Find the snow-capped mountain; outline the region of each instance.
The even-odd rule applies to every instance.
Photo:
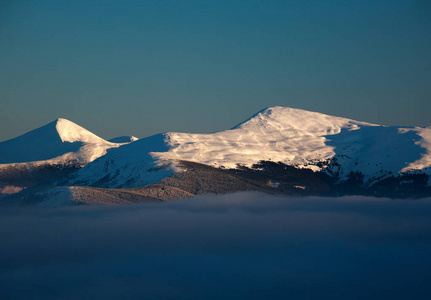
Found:
[[[73,162],[84,165],[107,153],[107,149],[117,148],[125,143],[115,143],[109,142],[101,138],[80,126],[66,119],[59,118],[53,122],[12,139],[0,143],[0,166],[5,166],[9,164],[16,164],[23,163],[30,164],[35,166],[49,164],[65,164]]]
[[[352,172],[361,172],[368,183],[404,172],[413,172],[418,170],[431,174],[431,128],[407,127],[387,127],[298,109],[282,107],[271,107],[261,111],[248,120],[229,130],[208,134],[196,134],[169,132],[138,140],[108,153],[77,172],[71,184],[89,185],[105,187],[137,187],[150,184],[168,176],[174,171],[180,171],[176,166],[176,161],[191,161],[217,167],[234,168],[240,165],[250,166],[262,160],[278,162],[303,168],[308,168],[316,171],[325,169],[329,173],[342,179]]]

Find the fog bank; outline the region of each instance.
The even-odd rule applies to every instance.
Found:
[[[426,299],[431,291],[431,198],[416,200],[394,200],[363,197],[321,198],[317,197],[299,198],[271,196],[247,192],[220,196],[211,195],[163,203],[115,207],[79,207],[60,209],[29,209],[7,210],[0,212],[0,299],[207,299],[235,298],[254,299],[305,299],[309,298],[354,299],[359,298]]]

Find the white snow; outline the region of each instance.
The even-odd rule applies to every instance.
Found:
[[[403,172],[407,172],[413,170],[421,170],[427,168],[431,166],[431,127],[424,128],[420,128],[416,127],[417,128],[400,128],[400,131],[404,133],[407,132],[414,132],[422,138],[414,141],[416,145],[420,146],[421,148],[425,150],[420,159],[409,163],[406,167],[401,170]]]
[[[58,118],[55,126],[59,136],[62,142],[68,142],[72,143],[74,142],[95,143],[102,143],[106,142],[106,141],[94,134],[82,127],[68,120],[62,118]]]
[[[86,184],[92,184],[101,178],[108,178],[115,187],[133,187],[152,183],[170,174],[166,168],[161,171],[151,171],[158,165],[183,160],[192,161],[218,167],[234,168],[239,164],[250,166],[262,160],[269,160],[321,171],[322,166],[317,166],[316,162],[324,162],[337,157],[338,165],[334,164],[331,168],[339,171],[341,177],[345,176],[351,171],[361,171],[370,182],[373,178],[382,177],[413,169],[425,169],[431,165],[431,128],[417,128],[387,127],[298,109],[282,107],[272,107],[261,111],[251,118],[230,130],[207,134],[197,134],[170,132],[137,141],[112,152],[89,165],[78,173],[77,179]]]
[[[0,167],[9,164],[29,164],[36,166],[46,164],[60,164],[75,161],[79,162],[79,164],[84,165],[107,153],[107,149],[116,148],[126,143],[111,143],[101,138],[82,127],[66,119],[59,118],[53,122],[22,135],[16,138],[6,141],[0,143]]]
[[[154,183],[178,170],[174,163],[179,160],[193,161],[217,167],[234,168],[239,164],[250,166],[262,160],[268,160],[311,169],[317,171],[327,166],[318,163],[332,161],[326,171],[337,172],[340,177],[347,176],[350,171],[363,173],[368,182],[394,174],[418,170],[431,174],[431,128],[382,126],[298,109],[283,107],[271,107],[261,111],[249,119],[230,130],[207,134],[198,134],[169,132],[138,140],[128,144],[108,142],[70,121],[61,119],[14,139],[0,143],[0,163],[8,163],[12,162],[57,163],[74,160],[87,165],[77,173],[73,184],[92,185],[110,187],[137,187]],[[112,151],[106,152],[112,148],[119,148]]]
[[[77,172],[75,180],[70,183],[73,185],[96,185],[101,187],[120,188],[137,187],[149,185],[171,175],[173,170],[176,170],[175,166],[171,166],[168,161],[159,161],[153,152],[161,153],[170,149],[165,141],[165,134],[159,134],[147,138],[136,141],[111,152],[83,168]]]
[[[324,160],[330,158],[335,154],[332,147],[327,146],[325,135],[340,133],[341,129],[356,130],[363,126],[375,126],[375,125],[298,109],[279,107],[272,107],[264,110],[231,130],[208,134],[166,133],[167,142],[171,149],[167,152],[154,154],[161,159],[179,159],[193,161],[215,166],[222,166],[228,168],[234,168],[239,164],[249,166],[261,160],[269,160],[302,166],[316,160]]]

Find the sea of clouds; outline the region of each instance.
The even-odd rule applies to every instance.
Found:
[[[249,192],[226,195],[210,195],[163,203],[110,207],[76,207],[56,209],[3,209],[0,214],[0,299],[241,299],[428,299],[431,292],[431,198],[415,200],[394,200],[354,196],[338,198],[309,197],[305,198],[281,197]]]

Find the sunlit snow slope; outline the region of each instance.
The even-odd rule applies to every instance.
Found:
[[[370,124],[298,109],[279,107],[272,107],[264,110],[230,130],[209,134],[166,133],[167,141],[171,148],[169,152],[156,155],[164,159],[180,159],[193,161],[211,165],[233,168],[240,164],[249,166],[261,160],[269,160],[298,165],[304,165],[317,160],[325,160],[335,155],[333,148],[325,144],[326,140],[325,135],[331,135],[340,133],[341,129],[356,130],[363,126],[375,126]]]
[[[60,164],[74,161],[80,164],[86,164],[107,153],[107,149],[116,148],[124,144],[108,142],[80,126],[66,119],[59,118],[53,122],[10,140],[5,141],[0,143],[0,164],[23,163],[32,163],[36,165],[49,163],[56,164]]]
[[[376,178],[413,170],[423,170],[429,173],[431,162],[431,128],[401,127],[386,127],[323,114],[285,107],[272,107],[264,110],[230,130],[208,134],[195,134],[170,132],[139,140],[109,153],[79,171],[76,179],[80,184],[110,187],[136,187],[155,182],[170,174],[166,168],[159,171],[158,166],[179,160],[193,161],[217,167],[234,168],[239,164],[249,166],[261,160],[269,160],[319,170],[325,167],[342,178],[352,171],[361,171],[370,182]]]

